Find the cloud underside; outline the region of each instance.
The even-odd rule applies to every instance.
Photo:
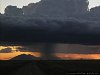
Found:
[[[29,18],[25,19],[27,18],[15,17],[0,17],[0,40],[3,41],[20,42],[24,42],[22,43],[27,42],[25,43],[32,42],[46,42],[57,43],[55,42],[59,43],[63,42],[64,43],[84,43],[89,44],[87,43],[95,44],[93,43],[98,44],[99,44],[100,38],[99,40],[100,36],[100,28],[99,24],[100,24],[98,21],[93,22],[93,21],[91,22],[79,20],[72,19],[64,20],[65,21],[59,20],[53,20],[37,19]]]
[[[0,53],[11,53],[12,51],[12,49],[10,48],[6,48],[1,50],[0,49]]]

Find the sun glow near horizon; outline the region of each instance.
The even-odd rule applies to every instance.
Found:
[[[17,56],[22,54],[31,55],[34,57],[40,57],[41,55],[41,53],[37,52],[15,52],[11,53],[0,53],[0,60],[9,60]]]
[[[55,56],[63,60],[63,59],[66,60],[82,60],[80,59],[88,60],[86,59],[93,60],[100,60],[100,54],[99,53],[97,54],[93,53],[95,54],[83,54],[79,53],[81,54],[73,53],[54,53],[54,57]],[[34,57],[41,57],[42,55],[42,53],[40,52],[27,52],[29,51],[25,52],[16,51],[18,47],[23,47],[21,46],[0,46],[0,51],[3,49],[8,48],[12,48],[10,49],[14,52],[4,53],[0,53],[0,60],[9,60],[17,56],[22,54],[31,55]],[[95,47],[100,47],[100,46],[92,46]]]
[[[22,52],[18,51],[18,49],[16,48],[21,47],[23,46],[0,46],[0,51],[4,49],[10,48],[11,50],[12,51],[7,53],[5,52],[3,53],[2,51],[0,54],[0,60],[10,60],[10,59],[19,55],[24,54],[29,55],[29,54],[33,56],[34,57],[40,57],[41,55],[41,53],[39,52],[31,52],[25,51],[27,52]]]

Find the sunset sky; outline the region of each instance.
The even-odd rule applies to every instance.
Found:
[[[3,13],[4,13],[4,8],[5,10],[6,6],[11,5],[18,6],[20,8],[24,6],[29,4],[30,3],[35,3],[41,0],[0,0],[0,12]],[[94,6],[99,6],[100,4],[100,0],[89,0],[90,4],[89,3],[89,8],[96,7]]]
[[[57,45],[58,44],[54,45],[57,46],[53,49],[51,49],[55,51],[55,53],[54,53],[56,57],[58,57],[62,59],[100,59],[100,46],[89,46],[77,44],[59,44]],[[43,49],[38,49],[39,45],[37,46],[35,44],[36,48],[34,46],[33,44],[31,49],[27,49],[27,47],[23,48],[23,50],[20,48],[23,46],[0,46],[0,60],[8,60],[21,54],[30,54],[36,57],[40,57],[41,55],[42,54],[43,54],[40,50],[44,49],[44,45],[42,48]],[[22,8],[24,6],[28,5],[30,3],[35,3],[41,1],[39,0],[0,0],[0,13],[4,13],[4,9],[9,5],[17,6],[18,8]],[[100,4],[100,0],[89,0],[90,4],[89,2],[89,8],[96,7],[94,6],[99,6]]]
[[[18,51],[18,49],[16,48],[21,47],[23,46],[0,46],[0,60],[8,60],[14,57],[19,55],[24,54],[28,55],[29,54],[34,56],[35,57],[40,57],[42,55],[38,52],[27,52],[29,51],[24,52]],[[7,52],[8,47],[9,48],[11,49],[11,52]]]
[[[85,45],[73,44],[57,44],[56,46],[55,44],[54,53],[55,51],[54,55],[59,58],[61,59],[70,60],[76,60],[79,59],[77,60],[84,59],[100,59],[100,53],[99,55],[100,51],[100,46],[89,46]],[[0,46],[0,60],[8,60],[12,59],[12,58],[22,54],[24,54],[28,55],[29,54],[34,56],[35,57],[41,57],[42,53],[41,55],[41,49],[40,52],[33,51],[31,50],[27,51],[26,49],[28,48],[26,47],[23,48],[24,49],[26,50],[18,50],[18,47],[20,47],[21,49],[22,47],[23,46]],[[10,50],[8,53],[8,49],[11,49],[11,53]]]

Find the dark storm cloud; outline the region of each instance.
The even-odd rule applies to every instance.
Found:
[[[12,49],[10,48],[6,48],[1,50],[0,49],[0,53],[11,53],[12,51]]]
[[[24,52],[28,52],[30,50],[26,47],[20,47],[16,48],[18,50],[16,51]]]
[[[93,45],[89,46],[87,45],[73,44],[56,44],[54,50],[59,53],[65,53],[72,54],[70,53],[79,54],[99,54],[100,52],[100,46],[91,46]]]
[[[27,50],[29,51],[34,51],[38,49],[44,54],[43,58],[46,59],[53,59],[55,58],[51,56],[54,51],[55,43],[70,43],[77,44],[75,43],[82,44],[100,44],[100,22],[98,21],[86,21],[74,19],[58,20],[53,19],[55,20],[45,19],[39,19],[20,17],[9,17],[5,16],[7,17],[0,17],[0,41],[7,42],[18,43],[27,43],[27,44],[31,43],[40,42],[44,43],[44,45],[42,44],[43,45],[42,47],[40,43],[38,46],[38,44],[30,48],[30,46],[29,47],[27,46],[24,47],[23,51],[26,51],[27,47],[31,49]],[[79,49],[78,51],[72,50],[71,52],[75,53],[77,52],[82,53],[86,53],[85,51],[81,52]],[[22,51],[22,49],[18,49],[21,51]],[[88,53],[91,51],[89,50],[87,53]],[[93,53],[92,51],[91,53]]]
[[[25,46],[21,46],[23,47],[19,47],[18,46],[17,51],[24,52],[37,52],[37,49],[33,48],[35,47]],[[33,44],[33,46],[34,46],[34,45]]]
[[[1,41],[22,42],[61,42],[78,43],[86,43],[90,42],[91,44],[91,39],[93,43],[100,43],[96,41],[100,41],[99,36],[100,38],[100,27],[99,25],[100,23],[95,21],[93,22],[94,21],[90,22],[92,21],[86,21],[74,19],[58,20],[42,19],[27,18],[23,17],[0,17],[0,39]]]

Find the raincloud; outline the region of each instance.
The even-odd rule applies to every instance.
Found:
[[[88,42],[93,43],[91,42],[96,43],[100,43],[97,41],[100,41],[99,36],[100,38],[100,24],[99,26],[100,22],[98,21],[87,21],[75,19],[58,20],[52,19],[53,20],[47,19],[36,19],[32,18],[18,17],[0,17],[0,40],[3,41],[20,42],[55,42],[53,43],[57,42],[61,43],[59,42],[77,43],[90,43]]]

